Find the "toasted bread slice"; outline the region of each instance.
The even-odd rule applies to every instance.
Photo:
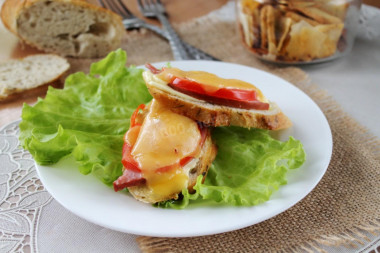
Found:
[[[288,117],[286,116],[274,102],[268,102],[270,106],[268,110],[243,109],[213,104],[190,96],[175,90],[168,86],[166,82],[149,71],[144,71],[143,76],[149,91],[154,98],[164,104],[171,108],[172,111],[186,116],[209,126],[227,126],[231,125],[244,127],[247,128],[258,128],[272,130],[277,130],[290,127],[292,124]]]

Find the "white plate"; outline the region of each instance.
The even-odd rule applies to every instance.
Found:
[[[303,143],[307,156],[305,164],[300,168],[290,172],[288,176],[288,184],[282,187],[265,203],[251,207],[230,207],[202,206],[190,207],[184,210],[161,209],[137,201],[127,194],[114,192],[112,188],[106,186],[93,176],[85,176],[80,173],[72,160],[68,159],[63,160],[53,166],[37,166],[37,170],[42,181],[46,188],[56,200],[73,213],[93,223],[112,229],[133,234],[164,237],[182,237],[208,235],[230,231],[246,227],[263,221],[283,212],[304,198],[317,184],[325,173],[332,154],[332,137],[328,123],[324,115],[315,103],[300,90],[284,80],[265,72],[245,66],[228,63],[205,61],[180,61],[171,63],[172,66],[187,70],[204,70],[218,75],[225,78],[236,78],[255,84],[271,100],[275,101],[294,124],[292,128],[278,133],[277,138],[286,140],[290,134]],[[163,62],[154,65],[159,68],[167,63]]]

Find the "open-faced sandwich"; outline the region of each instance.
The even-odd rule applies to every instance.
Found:
[[[233,125],[276,130],[289,127],[292,123],[281,111],[276,104],[267,100],[259,89],[248,83],[233,79],[223,79],[207,72],[197,71],[185,71],[175,68],[165,68],[159,70],[147,63],[148,70],[143,73],[143,77],[150,92],[154,99],[147,107],[143,104],[138,107],[131,118],[130,128],[125,135],[124,141],[122,162],[124,166],[123,173],[113,184],[116,192],[128,187],[129,192],[137,199],[144,202],[155,203],[178,198],[184,187],[192,192],[198,176],[202,174],[204,182],[208,169],[216,156],[216,148],[211,139],[210,128],[204,126],[222,126]]]
[[[118,178],[113,184],[116,192],[127,187],[130,193],[138,200],[149,203],[154,203],[172,199],[177,199],[183,188],[188,188],[190,192],[200,174],[205,177],[210,166],[216,155],[216,147],[212,142],[209,129],[189,118],[171,111],[169,107],[153,99],[151,103],[145,108],[144,104],[140,105],[134,113],[131,118],[130,128],[125,135],[124,141],[122,162],[124,166],[123,175]]]
[[[177,68],[165,67],[160,70],[151,65],[147,64],[148,70],[143,73],[143,77],[151,94],[155,99],[168,106],[172,111],[186,116],[210,126],[227,126],[232,125],[250,128],[257,128],[273,130],[277,130],[287,128],[291,126],[291,121],[285,116],[277,105],[266,98],[258,88],[251,84],[246,82],[234,79],[223,79],[213,74],[201,71],[183,71]]]

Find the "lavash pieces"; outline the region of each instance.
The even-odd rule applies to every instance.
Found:
[[[277,1],[273,4],[274,1],[266,1],[259,3],[253,0],[240,0],[238,3],[238,15],[244,43],[256,54],[267,60],[286,62],[308,62],[317,59],[329,57],[333,55],[340,49],[344,50],[348,47],[344,46],[338,46],[339,43],[343,44],[347,41],[345,37],[346,29],[344,24],[349,4],[345,1],[335,1],[321,0],[311,1],[299,0]]]

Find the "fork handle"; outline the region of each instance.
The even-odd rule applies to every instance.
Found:
[[[182,43],[188,53],[188,55],[192,57],[192,59],[201,60],[221,61],[221,60],[193,46],[189,44],[184,41],[182,41]],[[169,40],[167,33],[157,26],[146,23],[143,23],[142,26],[152,31],[166,39]]]
[[[186,51],[182,41],[177,34],[170,24],[168,20],[163,14],[159,13],[157,13],[157,17],[163,26],[163,27],[166,32],[167,37],[172,50],[173,55],[175,60],[187,60],[192,59],[192,58]]]

